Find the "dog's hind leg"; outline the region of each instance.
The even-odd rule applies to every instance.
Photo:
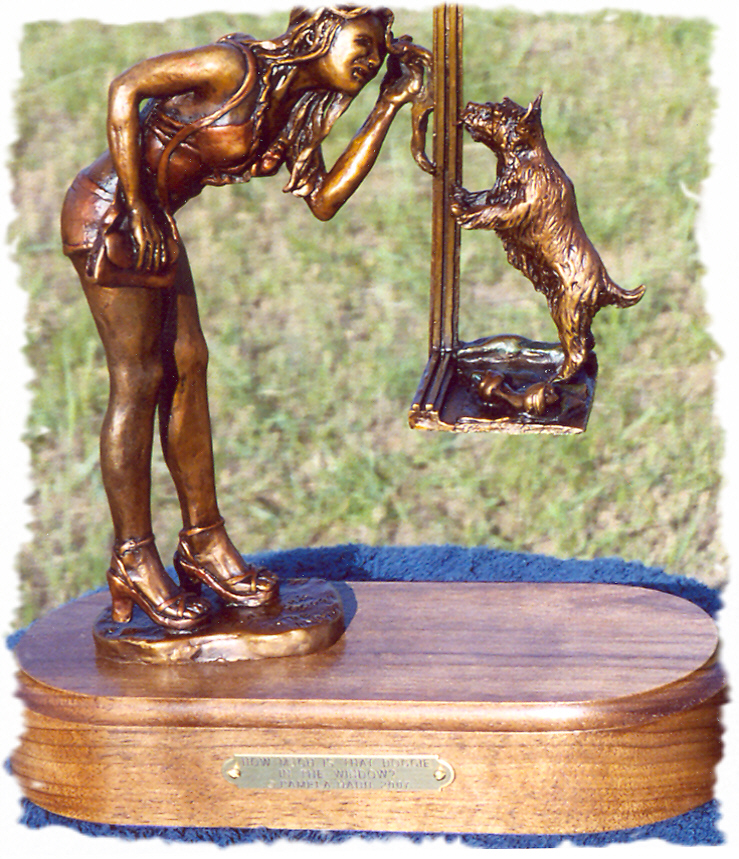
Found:
[[[556,306],[550,306],[551,314],[559,335],[560,342],[564,353],[564,360],[557,373],[550,381],[566,381],[574,377],[586,361],[594,345],[594,339],[591,332],[591,325],[593,313],[592,309],[576,297],[560,296]]]

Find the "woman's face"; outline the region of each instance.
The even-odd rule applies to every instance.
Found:
[[[347,22],[338,30],[327,53],[314,62],[315,82],[319,87],[331,89],[354,96],[371,80],[375,77],[385,57],[385,28],[381,21],[373,15],[367,15]]]

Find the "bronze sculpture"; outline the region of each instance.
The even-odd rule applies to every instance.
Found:
[[[434,9],[434,155],[430,171],[433,176],[433,225],[428,358],[408,414],[410,428],[443,431],[567,434],[585,431],[594,395],[598,367],[589,326],[598,309],[607,304],[630,306],[642,298],[644,286],[629,293],[612,282],[580,223],[572,184],[548,150],[541,125],[540,97],[525,110],[507,99],[499,105],[462,105],[462,8],[443,5]],[[561,343],[546,343],[511,334],[482,337],[466,343],[459,338],[460,275],[460,228],[493,227],[505,243],[509,262],[524,273],[546,295]],[[494,150],[499,163],[494,189],[471,194],[462,187],[462,128]]]
[[[525,109],[506,98],[500,103],[477,104],[469,102],[460,119],[474,140],[489,147],[497,157],[497,178],[492,190],[471,193],[460,187],[455,190],[452,212],[464,229],[494,229],[503,242],[509,263],[522,272],[545,297],[558,332],[564,357],[555,374],[544,383],[534,383],[535,390],[523,392],[522,401],[517,407],[541,414],[555,399],[554,383],[572,380],[590,357],[594,343],[590,328],[593,318],[603,306],[631,307],[641,299],[645,291],[643,284],[632,291],[624,290],[613,282],[580,223],[573,184],[551,154],[546,143],[541,118],[541,94]],[[500,375],[487,372],[480,383],[480,392],[487,398],[498,396],[510,398],[502,388]]]
[[[314,11],[294,9],[286,32],[273,40],[258,40],[240,33],[227,36],[212,45],[147,59],[120,75],[111,85],[107,126],[109,150],[77,176],[67,194],[62,214],[63,249],[75,265],[105,348],[110,378],[110,399],[101,434],[101,468],[116,535],[108,577],[114,622],[129,621],[135,603],[160,627],[179,631],[197,628],[210,614],[209,602],[199,595],[203,582],[227,604],[252,607],[275,601],[278,581],[268,570],[247,566],[229,538],[217,505],[206,383],[207,349],[200,326],[192,276],[173,214],[206,185],[223,185],[275,173],[284,163],[291,175],[284,190],[302,198],[321,221],[331,218],[358,187],[373,166],[389,126],[402,105],[422,97],[427,51],[391,33],[392,12],[368,7],[327,7]],[[181,582],[178,587],[166,572],[152,535],[150,503],[150,464],[157,407],[162,447],[181,505],[183,527],[174,561]],[[349,103],[377,74],[386,56],[389,62],[374,109],[331,170],[324,166],[320,144]]]
[[[623,291],[612,282],[580,224],[571,183],[548,151],[541,126],[539,97],[526,111],[513,103],[461,106],[461,9],[443,6],[435,11],[434,55],[391,31],[393,13],[386,9],[339,7],[292,11],[286,33],[271,41],[235,33],[207,46],[144,60],[116,78],[110,88],[107,130],[110,149],[75,178],[61,212],[64,249],[75,265],[104,346],[110,375],[110,399],[101,434],[101,468],[116,537],[107,577],[113,606],[104,624],[130,622],[135,604],[160,628],[188,633],[216,614],[200,591],[205,584],[219,604],[250,609],[277,605],[278,580],[268,569],[247,565],[229,538],[217,503],[206,384],[207,348],[200,326],[192,276],[174,214],[205,186],[229,184],[275,174],[284,163],[291,175],[283,190],[303,198],[318,220],[331,219],[373,167],[390,124],[403,104],[411,103],[412,151],[419,166],[433,176],[434,217],[430,359],[410,414],[411,426],[436,429],[568,432],[584,430],[594,390],[596,367],[590,323],[601,305],[637,303],[645,290]],[[503,238],[510,262],[546,294],[562,347],[507,335],[460,343],[457,334],[459,225],[469,228],[491,227]],[[167,574],[155,544],[150,511],[150,465],[157,408],[164,457],[177,491],[184,523],[174,557],[179,586]],[[324,164],[320,145],[354,97],[376,76],[386,56],[389,60],[376,104],[360,130],[329,171]],[[498,178],[492,191],[473,194],[461,188],[461,125],[493,149],[498,158]],[[434,110],[434,161],[425,155],[426,123]]]
[[[129,618],[134,602],[182,634],[156,640],[143,660],[166,665],[162,672],[116,667],[92,655],[88,636],[68,634],[105,600],[99,593],[56,612],[53,622],[25,636],[20,646],[21,692],[27,704],[27,731],[12,764],[30,799],[51,811],[98,821],[186,826],[357,827],[357,807],[369,809],[360,825],[371,828],[429,828],[479,831],[482,788],[492,785],[490,831],[576,831],[644,823],[678,812],[710,798],[723,678],[715,662],[716,630],[699,609],[660,604],[615,586],[520,582],[463,584],[440,599],[434,583],[357,583],[358,624],[343,646],[314,660],[292,660],[274,670],[242,671],[224,665],[171,671],[171,657],[190,650],[192,661],[227,661],[244,658],[206,635],[189,637],[193,611],[206,606],[181,592],[155,606],[125,556],[154,545],[150,534],[133,545],[119,545],[109,573],[115,620]],[[178,337],[179,298],[192,296],[191,278],[182,286],[183,254],[166,201],[169,187],[158,180],[154,212],[158,242],[132,237],[112,205],[91,232],[90,246],[73,249],[110,357],[112,338],[99,302],[114,302],[124,288],[172,295],[175,331],[171,348],[188,350],[192,339]],[[243,641],[251,659],[251,632],[258,659],[276,636],[260,637],[278,603],[270,575],[251,569],[251,589],[238,593],[241,574],[222,579],[217,565],[203,563],[196,538],[224,528],[220,517],[212,526],[182,491],[186,527],[175,560],[181,579],[195,587],[204,582],[224,598],[236,632],[246,617],[255,622]],[[477,389],[488,400],[501,399],[515,410],[541,415],[559,400],[556,377],[565,373],[566,362],[551,379],[517,390],[502,373],[486,369]],[[652,775],[664,763],[664,738],[686,749],[678,775],[698,773],[686,786],[652,802],[656,783],[633,786],[635,770]],[[640,668],[624,671],[636,656],[622,647],[645,630],[663,629],[674,613],[673,633],[648,640],[646,661],[665,663],[665,676],[645,686]],[[305,600],[313,600],[329,647],[343,627],[332,600],[309,595],[296,601],[297,622],[283,634],[303,634]],[[558,768],[570,743],[569,767],[612,777],[586,779],[586,812],[569,795],[556,807],[562,792]],[[546,345],[507,335],[496,339],[496,350],[526,365],[538,354],[555,364],[559,353]],[[211,131],[212,113],[164,139],[159,164],[191,133]],[[540,792],[554,812],[536,796],[522,814],[509,812],[536,769],[544,771]],[[650,800],[627,818],[613,818],[611,797],[630,793]],[[454,358],[462,364],[491,353],[491,343],[457,346]],[[509,689],[491,698],[479,676],[487,670],[495,683],[507,672]],[[227,145],[232,129],[227,123],[198,141],[195,157],[225,129]],[[532,738],[524,768],[518,756],[499,753]],[[427,750],[443,736],[454,766]],[[513,801],[500,802],[497,773],[510,782]],[[419,794],[444,788],[454,779],[458,784],[442,801]],[[174,364],[186,387],[193,368],[183,359]],[[565,603],[575,618],[587,615],[583,624],[560,623]],[[428,778],[408,781],[400,766],[419,768]],[[458,233],[442,234],[448,250],[459,251]],[[433,179],[448,179],[445,162],[436,158]],[[178,488],[190,489],[187,472],[173,473]],[[447,104],[443,111],[455,126],[461,111]],[[162,310],[160,335],[169,335],[169,311]],[[120,622],[123,650],[128,646],[130,628]],[[596,626],[610,633],[592,647]],[[610,760],[614,733],[625,739]],[[557,665],[552,653],[552,631],[562,657]],[[175,256],[180,267],[171,285],[168,280]],[[594,739],[587,749],[581,738],[585,727]],[[452,197],[448,187],[442,201],[448,215]],[[562,683],[546,686],[554,667]],[[379,667],[369,685],[363,670]],[[111,366],[112,385],[130,381],[116,376]],[[298,788],[298,799],[278,793]],[[684,646],[674,652],[675,630]],[[199,334],[195,309],[188,316]],[[525,250],[536,251],[539,237]],[[234,747],[255,755],[233,754]]]

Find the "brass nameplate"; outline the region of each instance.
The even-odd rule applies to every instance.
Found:
[[[402,756],[268,755],[234,755],[223,764],[222,772],[226,780],[238,787],[256,789],[361,790],[388,791],[421,791],[438,790],[451,783],[455,775],[451,765],[434,755]]]

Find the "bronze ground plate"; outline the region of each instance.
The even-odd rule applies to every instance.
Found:
[[[93,629],[96,651],[99,657],[122,661],[168,664],[179,663],[254,660],[283,656],[305,655],[329,647],[339,639],[344,630],[344,615],[340,597],[334,587],[319,579],[292,579],[280,583],[280,596],[274,603],[254,608],[223,606],[215,595],[206,589],[206,595],[215,609],[212,619],[193,630],[176,632],[157,625],[137,609],[130,623],[116,623],[111,619],[110,606],[102,612]]]

